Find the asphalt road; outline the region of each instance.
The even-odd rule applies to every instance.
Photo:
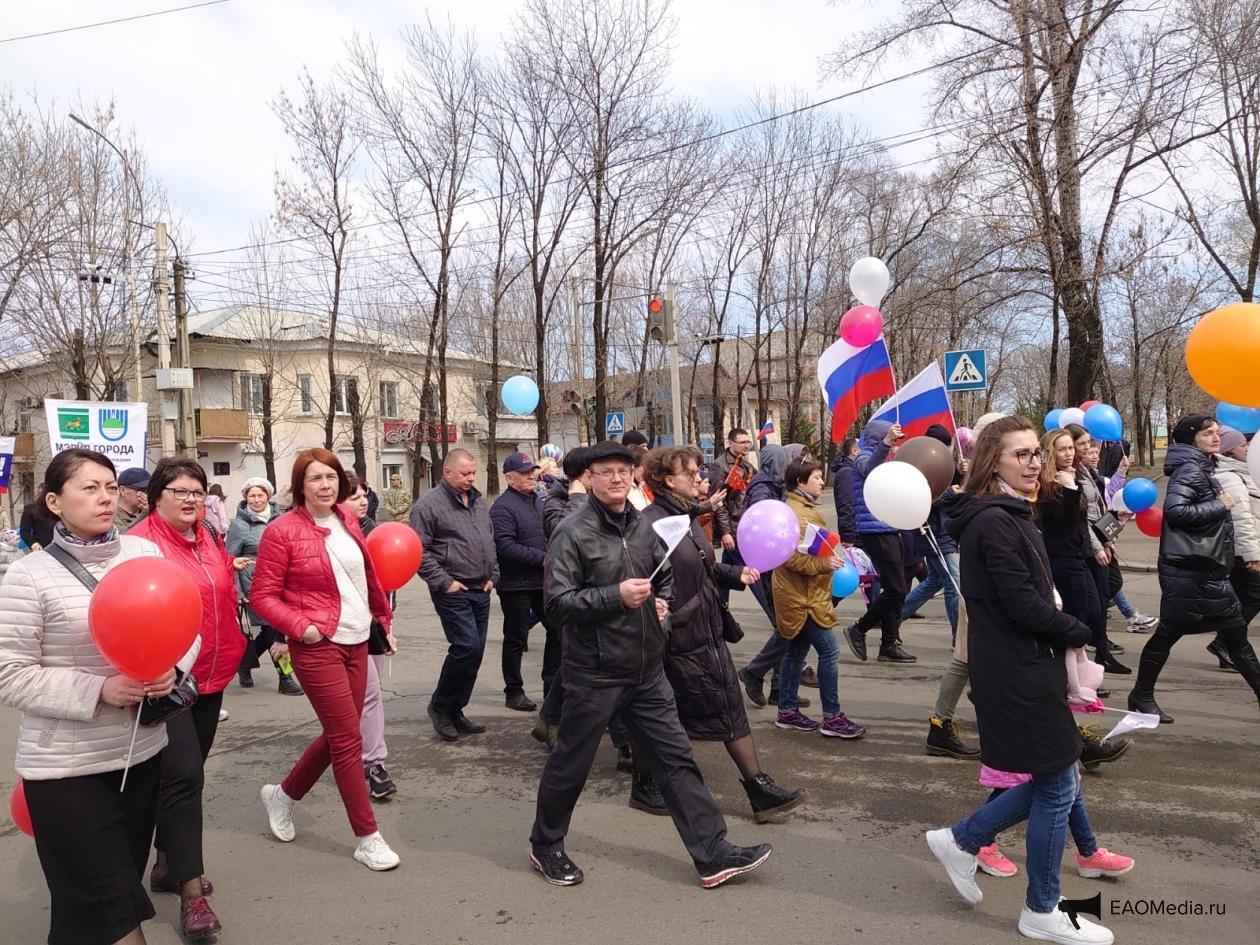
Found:
[[[628,809],[629,777],[615,773],[615,752],[606,742],[574,818],[568,849],[588,877],[578,888],[551,888],[528,865],[528,836],[544,749],[528,735],[534,718],[503,708],[499,671],[500,615],[493,609],[490,646],[469,714],[488,723],[488,733],[447,745],[436,740],[424,712],[445,648],[428,596],[413,586],[403,592],[398,627],[403,646],[386,681],[390,769],[399,785],[398,796],[376,806],[384,834],[403,859],[393,873],[373,874],[352,861],[353,839],[329,774],[297,809],[297,841],[286,845],[272,839],[257,793],[262,783],[279,780],[317,730],[307,701],[277,695],[270,670],[256,673],[257,689],[230,688],[225,704],[230,710],[208,764],[205,817],[206,858],[224,945],[307,943],[609,943],[689,940],[697,945],[743,942],[911,942],[928,938],[937,945],[1024,941],[1015,930],[1025,879],[980,877],[986,900],[974,908],[961,901],[924,845],[923,831],[959,820],[984,800],[976,763],[926,757],[922,747],[941,672],[949,657],[949,631],[939,599],[924,608],[930,619],[908,622],[902,638],[920,662],[910,667],[856,663],[842,645],[842,707],[870,730],[856,743],[776,730],[771,710],[748,707],[763,767],[785,785],[807,787],[809,801],[781,824],[754,825],[735,768],[720,745],[697,745],[698,757],[737,843],[772,841],[775,855],[759,872],[717,890],[704,891],[670,821]],[[1117,881],[1077,877],[1069,848],[1063,872],[1063,894],[1076,899],[1100,893],[1106,921],[1121,943],[1254,943],[1260,939],[1260,709],[1238,675],[1218,671],[1199,637],[1179,643],[1161,681],[1160,703],[1177,718],[1176,725],[1138,734],[1127,756],[1085,777],[1089,814],[1102,845],[1137,858],[1137,868]],[[33,843],[6,822],[0,829],[0,942],[41,943],[47,932],[47,895]],[[749,634],[734,650],[740,665],[757,650],[769,628],[749,595],[736,595],[735,609]],[[159,916],[145,927],[151,944],[178,943],[176,896],[155,896]],[[1114,914],[1150,901],[1223,906],[1224,916]],[[1140,610],[1158,612],[1155,575],[1129,574],[1127,591]],[[1154,541],[1125,534],[1125,558],[1137,566],[1153,560]],[[0,708],[0,756],[12,756],[17,714]],[[1130,648],[1121,661],[1134,665],[1143,639],[1115,624],[1113,637]],[[541,640],[537,635],[525,665],[538,699]],[[1004,835],[1002,848],[1023,868],[1022,831]],[[1121,706],[1132,676],[1114,679],[1112,705]],[[974,716],[965,700],[960,719],[974,742]],[[6,764],[0,789],[7,798],[14,776]],[[858,611],[846,601],[841,620]]]

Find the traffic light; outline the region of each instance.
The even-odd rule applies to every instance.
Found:
[[[587,396],[585,404],[587,414],[594,414],[596,407],[596,396],[593,394]]]
[[[674,330],[672,304],[658,295],[653,295],[648,304],[648,324],[650,337],[659,342],[668,342],[674,339]]]
[[[580,415],[581,411],[581,399],[578,391],[570,389],[565,392],[564,399],[570,410],[576,415]]]

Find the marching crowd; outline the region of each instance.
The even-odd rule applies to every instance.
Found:
[[[380,661],[396,650],[392,607],[364,538],[381,518],[408,523],[424,545],[420,572],[449,645],[426,711],[438,738],[455,742],[487,730],[465,713],[480,672],[495,596],[503,617],[501,671],[506,708],[539,715],[531,734],[549,750],[540,775],[529,862],[550,884],[576,885],[584,876],[565,848],[571,819],[606,731],[631,779],[629,807],[672,819],[706,889],[758,868],[771,856],[770,844],[736,845],[691,751],[694,740],[722,742],[738,771],[756,823],[777,819],[805,801],[805,791],[781,784],[761,767],[745,703],[775,706],[776,728],[852,741],[868,734],[840,705],[840,639],[857,661],[913,665],[899,631],[935,593],[943,593],[954,646],[926,732],[928,753],[976,760],[989,800],[957,824],[927,833],[928,847],[967,902],[982,900],[975,872],[1012,877],[1018,868],[997,846],[1002,830],[1027,822],[1027,895],[1017,926],[1026,937],[1068,943],[1111,943],[1111,931],[1060,908],[1059,870],[1069,831],[1081,877],[1124,875],[1135,861],[1100,846],[1089,824],[1079,767],[1117,760],[1129,746],[1076,719],[1101,709],[1107,674],[1131,674],[1106,626],[1113,601],[1134,632],[1148,632],[1128,708],[1174,721],[1155,701],[1155,684],[1173,645],[1185,634],[1213,633],[1210,650],[1260,694],[1260,667],[1246,631],[1260,607],[1260,490],[1247,471],[1247,438],[1206,416],[1187,416],[1172,431],[1159,570],[1162,599],[1158,621],[1134,612],[1123,594],[1111,502],[1129,468],[1122,444],[1098,444],[1079,426],[1038,434],[1022,416],[982,416],[968,444],[938,426],[926,433],[954,451],[956,474],[920,533],[902,533],[873,515],[864,498],[865,481],[904,441],[899,425],[874,421],[830,463],[838,536],[820,552],[805,539],[827,532],[822,513],[827,469],[801,444],[763,446],[754,467],[750,433],[736,428],[711,464],[691,445],[652,449],[638,432],[541,461],[513,452],[502,464],[507,487],[492,506],[476,488],[477,460],[462,448],[447,453],[438,484],[414,501],[396,478],[381,499],[325,449],[302,451],[281,494],[264,478],[247,480],[234,516],[196,461],[172,457],[119,475],[105,455],[75,448],[54,456],[21,531],[30,553],[9,563],[0,592],[0,701],[22,712],[16,762],[51,900],[50,943],[143,943],[142,923],[155,915],[148,891],[179,894],[181,933],[194,942],[220,931],[202,853],[204,770],[231,682],[250,688],[264,654],[276,669],[279,693],[308,698],[321,730],[283,778],[260,789],[268,824],[278,841],[294,841],[293,810],[330,766],[355,838],[354,859],[376,871],[401,862],[380,832],[371,804],[398,791],[388,771]],[[116,673],[93,644],[86,614],[94,585],[122,562],[150,555],[172,560],[194,580],[202,601],[201,634],[191,650],[161,678],[137,681]],[[800,526],[802,546],[767,574],[744,561],[738,525],[750,507],[769,499],[788,503]],[[728,594],[748,588],[775,630],[750,663],[737,669],[729,645],[743,637]],[[849,565],[861,571],[865,613],[838,633],[832,575]],[[521,660],[533,626],[542,626],[541,707],[530,698]],[[981,741],[978,749],[964,742],[954,715],[969,684]],[[687,523],[668,547],[653,527],[668,519]],[[812,717],[801,686],[817,689],[822,718]]]

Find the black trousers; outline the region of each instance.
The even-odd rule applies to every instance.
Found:
[[[908,590],[904,567],[904,545],[901,532],[873,534],[859,534],[857,543],[868,555],[879,576],[881,592],[870,604],[865,614],[857,622],[857,628],[865,634],[878,624],[881,628],[881,649],[894,647],[898,636],[903,606]]]
[[[1211,627],[1200,624],[1172,624],[1162,620],[1147,642],[1142,652],[1135,689],[1152,690],[1174,644],[1184,635],[1210,631]],[[1216,639],[1223,643],[1239,673],[1260,699],[1260,661],[1248,639],[1246,624],[1235,623],[1217,631]]]
[[[168,745],[161,753],[161,783],[155,848],[166,855],[170,877],[179,882],[185,882],[204,875],[203,850],[203,813],[204,763],[214,743],[223,696],[221,692],[201,695],[191,709],[167,720]]]
[[[709,791],[693,755],[691,743],[678,718],[674,695],[662,668],[643,684],[600,688],[564,683],[566,691],[557,745],[548,756],[540,779],[535,820],[530,840],[536,855],[563,850],[574,808],[582,792],[604,732],[615,712],[620,714],[634,741],[634,748],[661,791],[678,832],[697,867],[720,860],[730,852],[725,820]]]
[[[1260,611],[1260,572],[1254,572],[1247,569],[1246,564],[1241,557],[1237,557],[1229,579],[1240,601],[1242,608],[1242,616],[1245,623],[1249,624]]]
[[[121,792],[123,770],[68,778],[25,782],[25,793],[35,835],[35,846],[51,896],[49,945],[111,945],[156,914],[143,883],[157,815],[160,773],[159,755],[131,767]]]
[[[1111,598],[1109,566],[1100,565],[1095,558],[1085,559],[1086,566],[1094,582],[1095,592],[1098,604],[1094,616],[1087,624],[1091,631],[1091,645],[1095,647],[1096,657],[1100,663],[1104,656],[1108,654],[1107,619],[1108,604]]]
[[[561,647],[558,630],[544,617],[544,601],[542,590],[498,591],[504,619],[501,664],[505,694],[509,696],[525,692],[521,671],[522,655],[528,640],[530,611],[538,617],[545,631],[545,641],[543,655],[542,677],[544,697],[550,692],[553,680],[560,667]]]

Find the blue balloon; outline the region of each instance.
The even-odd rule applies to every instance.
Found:
[[[1123,431],[1123,423],[1120,413],[1113,407],[1106,404],[1096,404],[1085,412],[1084,425],[1086,429],[1094,439],[1101,441],[1118,441],[1122,439]]]
[[[1151,480],[1144,478],[1136,478],[1127,482],[1122,491],[1124,503],[1135,514],[1152,508],[1156,503],[1158,496],[1157,487]]]
[[[1060,428],[1060,420],[1063,410],[1061,409],[1056,409],[1049,412],[1044,419],[1044,427],[1047,432]]]
[[[1243,407],[1223,402],[1219,402],[1217,408],[1216,417],[1219,423],[1233,428],[1248,437],[1260,430],[1260,408]]]
[[[518,415],[527,415],[533,412],[539,401],[539,390],[534,380],[524,375],[516,375],[504,382],[501,394],[501,400],[505,408],[511,413]]]
[[[842,567],[833,572],[832,591],[832,598],[844,598],[856,591],[860,583],[860,577],[856,569],[846,560]]]

